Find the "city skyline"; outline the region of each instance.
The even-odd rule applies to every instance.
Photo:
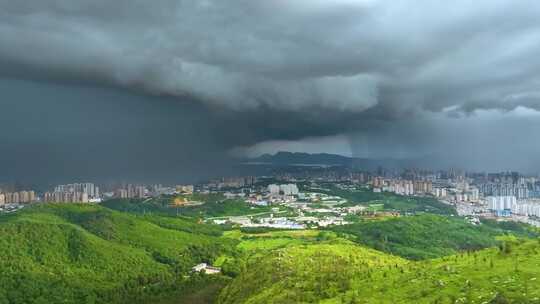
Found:
[[[85,205],[118,203],[123,201],[142,204],[154,200],[171,201],[165,207],[187,207],[205,204],[195,199],[206,195],[221,196],[226,200],[239,199],[252,206],[263,207],[285,205],[298,211],[298,217],[268,218],[257,223],[246,217],[233,217],[214,220],[216,224],[236,223],[244,227],[270,227],[284,229],[305,229],[312,223],[325,227],[329,225],[351,225],[342,214],[371,213],[382,208],[388,202],[375,200],[367,206],[357,206],[350,208],[351,201],[338,195],[329,195],[330,189],[336,187],[344,191],[358,191],[402,199],[428,199],[453,208],[458,215],[466,218],[474,225],[479,224],[481,219],[493,219],[520,222],[540,227],[540,176],[529,176],[516,172],[479,173],[461,170],[393,169],[360,170],[349,167],[322,167],[314,166],[301,170],[283,167],[271,176],[233,176],[217,178],[193,184],[164,185],[160,184],[96,184],[87,182],[56,185],[47,191],[22,190],[12,186],[0,185],[0,212],[12,213],[29,206],[53,204],[81,204]],[[408,210],[393,211],[385,215],[394,216],[411,214]],[[435,212],[429,203],[422,207],[426,211]],[[321,213],[318,218],[304,214]],[[321,200],[325,208],[317,205]],[[306,200],[316,205],[305,204]],[[323,215],[330,212],[335,216]],[[419,209],[414,212],[423,212]]]

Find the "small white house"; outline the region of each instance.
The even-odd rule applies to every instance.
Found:
[[[195,272],[202,272],[206,274],[216,274],[221,272],[221,270],[219,267],[215,267],[211,266],[206,263],[202,263],[192,267],[192,271]]]

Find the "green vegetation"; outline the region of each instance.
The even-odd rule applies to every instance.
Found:
[[[271,212],[271,207],[263,206],[253,206],[249,204],[242,200],[226,200],[222,202],[211,202],[198,206],[186,207],[180,209],[181,214],[192,216],[214,217],[237,216],[261,213],[266,213]]]
[[[15,214],[0,216],[0,274],[0,303],[124,303],[143,302],[147,298],[176,293],[187,294],[205,285],[206,276],[193,275],[187,278],[191,266],[201,262],[213,262],[218,256],[229,253],[235,248],[236,240],[214,236],[214,230],[201,224],[200,232],[192,221],[139,217],[110,210],[99,206],[70,204],[37,206],[23,210]],[[187,228],[191,232],[185,232],[184,223]]]
[[[272,231],[272,230],[265,232],[256,231],[255,233],[251,233],[243,231],[233,230],[235,231],[230,231],[225,234],[228,238],[233,238],[240,241],[236,247],[242,252],[257,253],[260,251],[266,252],[270,250],[286,247],[292,245],[306,244],[315,242],[321,239],[320,234],[329,234],[326,232],[321,232],[313,230]]]
[[[317,189],[319,190],[315,191],[329,195],[341,197],[349,201],[344,205],[364,205],[383,204],[385,210],[392,211],[398,211],[404,213],[425,213],[423,212],[445,215],[456,215],[456,211],[453,207],[440,202],[436,199],[431,197],[411,197],[398,195],[386,192],[380,192],[376,193],[366,189],[355,190],[355,191],[341,189],[332,184],[324,184],[324,190]]]
[[[523,241],[507,239],[500,248],[492,248],[472,253],[456,255],[438,259],[419,262],[411,262],[376,251],[363,248],[341,241],[323,244],[294,246],[274,251],[266,256],[252,260],[238,277],[223,290],[219,298],[219,303],[324,303],[328,304],[363,303],[436,303],[444,304],[457,303],[540,303],[540,243],[536,241]]]
[[[248,262],[243,272],[229,285],[222,292],[220,296],[220,303],[313,303],[322,299],[335,297],[351,288],[351,278],[365,274],[381,267],[392,267],[406,264],[405,260],[396,257],[384,255],[374,250],[360,247],[346,241],[337,240],[330,242],[311,245],[291,246],[273,251],[268,255],[256,257]]]
[[[218,225],[209,224],[201,225],[200,221],[189,217],[182,217],[159,216],[144,214],[142,218],[159,226],[164,228],[176,230],[191,233],[204,234],[217,237],[221,236],[223,232],[222,228]]]
[[[224,230],[220,226],[201,223],[200,216],[254,211],[239,201],[207,202],[197,206],[180,207],[181,210],[196,210],[189,216],[166,212],[170,198],[154,201],[118,200],[104,204],[110,208],[94,205],[60,204],[38,205],[7,215],[0,215],[0,304],[37,303],[152,303],[156,304],[211,303],[324,303],[328,304],[371,303],[487,303],[540,303],[540,241],[532,240],[538,232],[527,226],[510,222],[483,221],[477,227],[461,217],[423,214],[395,218],[389,217],[367,219],[358,217],[353,225],[329,227],[325,230],[279,230],[264,228]],[[222,268],[223,275],[192,274],[190,268],[203,261]],[[157,208],[141,212],[140,206],[147,203]]]
[[[423,214],[424,215],[393,218],[380,220],[364,221],[349,225],[337,226],[329,228],[342,235],[351,236],[354,241],[372,248],[404,257],[410,259],[416,260],[440,257],[457,253],[458,251],[477,250],[498,245],[496,237],[508,233],[524,236],[530,235],[522,225],[516,223],[511,230],[507,225],[495,223],[483,224],[476,226],[471,224],[465,219],[457,217],[447,217],[435,215]]]
[[[188,287],[184,287],[184,290],[164,296],[160,295],[146,300],[145,303],[160,304],[204,304],[215,303],[220,291],[230,282],[230,278],[223,276],[207,276],[198,282],[191,283]]]
[[[223,255],[216,260],[215,265],[221,266],[224,273],[233,277],[237,276],[246,266],[247,262],[257,257],[261,257],[267,254],[271,251],[296,245],[314,244],[324,240],[336,239],[335,233],[326,231],[306,230],[270,230],[264,231],[246,232],[242,230],[232,230],[224,233],[224,237],[238,241],[236,248],[232,255]]]
[[[498,221],[491,219],[482,219],[481,222],[484,225],[496,229],[511,233],[516,235],[523,236],[527,236],[533,238],[539,236],[540,230],[531,226],[525,225],[521,223],[510,221]]]
[[[253,206],[242,200],[234,199],[224,199],[220,200],[221,196],[217,195],[208,196],[200,195],[196,198],[205,202],[201,204],[195,205],[173,206],[174,197],[165,197],[147,200],[125,199],[118,199],[107,201],[103,205],[109,208],[120,211],[139,214],[156,214],[174,216],[180,216],[196,218],[236,216],[270,212],[272,208],[265,206]]]

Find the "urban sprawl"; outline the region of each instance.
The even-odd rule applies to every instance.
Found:
[[[320,170],[291,173],[280,173],[272,176],[248,177],[228,177],[192,185],[178,185],[172,186],[133,184],[111,184],[98,186],[93,183],[78,183],[59,185],[49,191],[41,192],[30,189],[20,189],[12,185],[0,185],[0,212],[15,212],[29,204],[50,203],[98,203],[112,199],[134,199],[149,200],[157,197],[199,194],[221,194],[226,199],[241,200],[254,207],[268,207],[270,211],[251,215],[210,218],[205,220],[218,224],[231,224],[246,227],[270,227],[288,229],[302,229],[347,224],[347,216],[361,214],[376,215],[382,213],[392,216],[408,215],[383,209],[384,201],[367,204],[347,204],[348,200],[335,194],[335,189],[347,191],[360,191],[378,193],[390,193],[405,197],[431,197],[456,208],[458,215],[468,217],[472,223],[478,223],[480,218],[491,218],[500,220],[525,222],[540,227],[540,177],[522,175],[516,172],[488,173],[468,173],[458,170],[434,171],[409,169],[399,172],[380,169],[375,172],[352,172],[348,170],[336,170],[325,168]],[[178,199],[172,202],[178,206],[203,204],[201,202]]]

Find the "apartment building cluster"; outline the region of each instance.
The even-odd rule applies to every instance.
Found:
[[[234,188],[239,188],[247,186],[251,186],[257,182],[257,178],[254,176],[249,176],[245,177],[225,177],[218,179],[212,180],[206,184],[206,187],[215,189]]]
[[[148,193],[147,187],[143,185],[138,185],[128,184],[125,188],[121,188],[116,190],[115,196],[118,198],[143,198],[147,197]]]
[[[372,185],[374,192],[380,192],[382,191],[391,192],[402,195],[411,195],[430,194],[433,190],[433,186],[432,181],[428,180],[417,180],[395,179],[385,179],[381,177],[373,177],[372,181]]]
[[[95,202],[100,201],[100,191],[98,187],[92,183],[75,183],[71,184],[61,185],[56,186],[52,192],[45,192],[43,195],[43,202],[54,202],[77,203],[82,203]]]
[[[91,200],[90,199],[87,193],[81,192],[58,192],[54,191],[56,192],[48,192],[44,193],[43,198],[44,202],[54,202],[75,203],[87,203]]]
[[[537,199],[533,200],[528,199],[526,200],[519,200],[514,196],[490,196],[486,198],[487,202],[488,209],[490,210],[498,216],[509,216],[512,214],[527,216],[531,216],[540,217],[540,200]]]
[[[446,196],[440,196],[434,195],[436,196],[455,203],[467,202],[471,202],[476,203],[480,201],[480,192],[479,188],[469,183],[469,180],[463,179],[459,179],[459,180],[451,182],[447,185],[446,192]]]
[[[490,210],[499,211],[505,210],[509,210],[513,207],[512,206],[517,204],[517,200],[515,196],[487,196],[486,199],[488,207]]]
[[[477,187],[470,187],[466,190],[453,187],[434,187],[432,193],[432,195],[436,197],[444,200],[453,202],[457,203],[464,202],[480,202],[480,193]]]
[[[284,195],[286,196],[297,195],[299,194],[299,190],[296,184],[283,184],[279,185],[275,184],[270,184],[267,189],[271,196],[272,195]]]
[[[526,201],[522,202],[519,202],[515,205],[512,206],[511,213],[530,217],[533,216],[537,218],[540,218],[540,202],[536,201]]]
[[[487,182],[489,183],[484,183],[480,185],[480,189],[482,193],[487,196],[514,196],[518,199],[529,198],[530,195],[528,186],[524,183],[499,183]]]
[[[35,192],[30,190],[30,191],[7,192],[0,192],[0,205],[11,204],[21,204],[28,203],[36,201],[37,197],[36,198]]]

